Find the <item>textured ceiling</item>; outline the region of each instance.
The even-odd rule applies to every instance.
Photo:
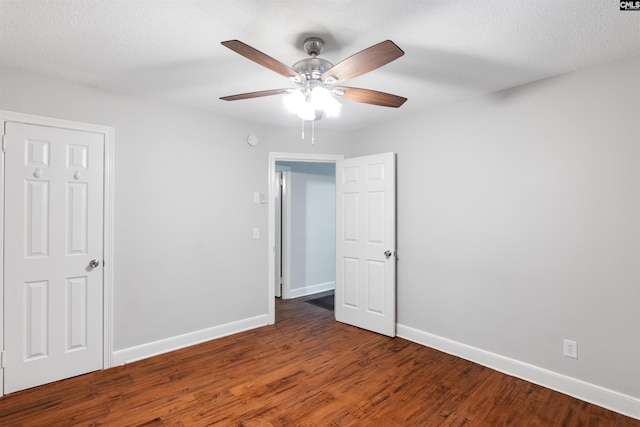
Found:
[[[390,39],[405,51],[405,56],[377,70],[349,81],[347,85],[397,94],[409,99],[399,110],[344,101],[340,117],[318,121],[319,128],[353,129],[556,75],[640,54],[640,12],[619,11],[619,0],[583,0],[577,3],[555,0],[439,0],[315,0],[174,0],[0,0],[0,65],[38,72],[122,93],[166,101],[224,115],[280,126],[300,126],[298,119],[285,112],[280,96],[230,102],[218,100],[219,96],[293,86],[291,82],[220,45],[223,40],[238,39],[290,66],[305,55],[300,42],[309,34],[324,37],[327,46],[320,56],[334,63],[383,40]]]

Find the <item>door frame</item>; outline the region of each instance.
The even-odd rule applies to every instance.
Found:
[[[275,165],[277,161],[305,162],[322,163],[335,163],[339,160],[344,160],[344,155],[306,153],[293,153],[269,152],[268,165],[268,243],[267,247],[268,255],[268,265],[267,320],[267,324],[275,324],[275,194],[274,190],[275,180]]]
[[[280,237],[281,279],[282,285],[280,291],[280,297],[287,300],[290,296],[290,282],[291,272],[290,268],[291,250],[291,199],[290,194],[291,172],[291,167],[276,165],[274,174],[279,172],[282,173],[282,178],[284,185],[284,194],[280,190],[281,186],[274,179],[274,210],[276,207],[275,199],[280,192],[281,211],[280,212],[282,226],[280,230]],[[274,257],[277,246],[277,233],[274,231]],[[274,283],[274,293],[277,286],[277,276]],[[277,219],[274,215],[274,226]]]
[[[113,220],[114,158],[114,128],[105,126],[15,112],[0,110],[0,135],[4,135],[5,122],[12,122],[90,132],[102,134],[104,138],[104,188],[103,255],[104,259],[103,278],[103,356],[102,370],[112,367],[113,328]],[[4,352],[4,254],[4,228],[3,225],[0,229],[0,239],[2,243],[0,248],[0,351]],[[4,216],[5,196],[4,192],[5,178],[5,154],[3,149],[0,153],[0,200],[2,204],[0,211],[0,224],[4,224]],[[4,370],[0,376],[0,395],[4,395]]]

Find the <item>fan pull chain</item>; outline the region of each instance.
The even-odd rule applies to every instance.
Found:
[[[315,120],[311,120],[311,146],[315,145]],[[303,118],[302,122],[301,133],[301,140],[304,141],[305,139],[305,124],[306,122]]]

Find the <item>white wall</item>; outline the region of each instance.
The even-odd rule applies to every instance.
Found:
[[[392,151],[397,153],[398,209],[398,324],[435,342],[455,343],[519,361],[640,399],[640,181],[640,84],[640,57],[621,62],[570,74],[362,130],[354,134],[353,155]],[[562,357],[562,338],[578,340],[579,360]],[[640,417],[637,399],[635,416]]]
[[[290,195],[291,199],[291,216],[290,220],[291,232],[291,275],[290,279],[291,297],[298,297],[335,288],[335,163],[285,162],[277,162],[281,164],[291,167]]]
[[[224,118],[176,106],[124,96],[60,80],[7,68],[0,68],[0,109],[115,127],[114,348],[123,352],[141,346],[122,359],[143,357],[151,352],[161,351],[215,334],[222,326],[254,319],[252,325],[266,321],[267,307],[267,206],[252,204],[252,191],[267,192],[268,152],[316,152],[345,154],[349,143],[343,134],[325,131],[317,132],[315,146],[300,141],[298,121],[292,129],[276,129]],[[249,133],[258,134],[260,144],[252,149],[245,141]],[[261,228],[261,239],[253,241],[251,230],[256,226]]]

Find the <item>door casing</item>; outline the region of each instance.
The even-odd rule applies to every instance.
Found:
[[[111,367],[111,359],[113,343],[112,331],[113,327],[113,288],[112,284],[113,276],[113,166],[114,140],[114,129],[110,127],[28,114],[0,110],[0,121],[2,134],[4,136],[5,122],[13,122],[99,133],[104,135],[105,150],[104,155],[104,197],[103,254],[104,258],[103,285],[103,369]],[[0,317],[0,339],[1,351],[4,352],[4,269],[4,227],[0,227],[0,237],[2,241],[0,248]],[[5,180],[5,157],[4,150],[0,153],[0,199],[2,203],[2,209],[0,209],[0,223],[4,225],[4,216],[5,196],[4,192]],[[4,369],[0,378],[0,395],[4,395]]]
[[[275,284],[274,288],[277,296],[278,290],[278,279],[282,282],[279,296],[285,299],[290,298],[290,283],[291,271],[290,267],[291,253],[291,199],[290,194],[291,172],[291,168],[287,166],[276,165],[276,174],[281,173],[282,185],[278,185],[276,176],[274,192],[275,201],[274,205],[277,210],[278,194],[280,201],[280,210],[281,228],[276,225],[275,240],[275,252],[276,257],[275,262],[280,261],[281,268],[280,273],[280,279],[278,277],[278,268],[276,268]],[[274,224],[277,223],[278,215],[276,215]],[[280,259],[278,259],[278,249],[280,252]]]
[[[290,153],[270,152],[268,162],[268,243],[267,247],[268,253],[268,299],[267,303],[268,311],[268,316],[267,320],[268,324],[275,324],[275,197],[276,161],[283,161],[323,163],[335,163],[339,160],[345,159],[343,155],[303,153]]]

